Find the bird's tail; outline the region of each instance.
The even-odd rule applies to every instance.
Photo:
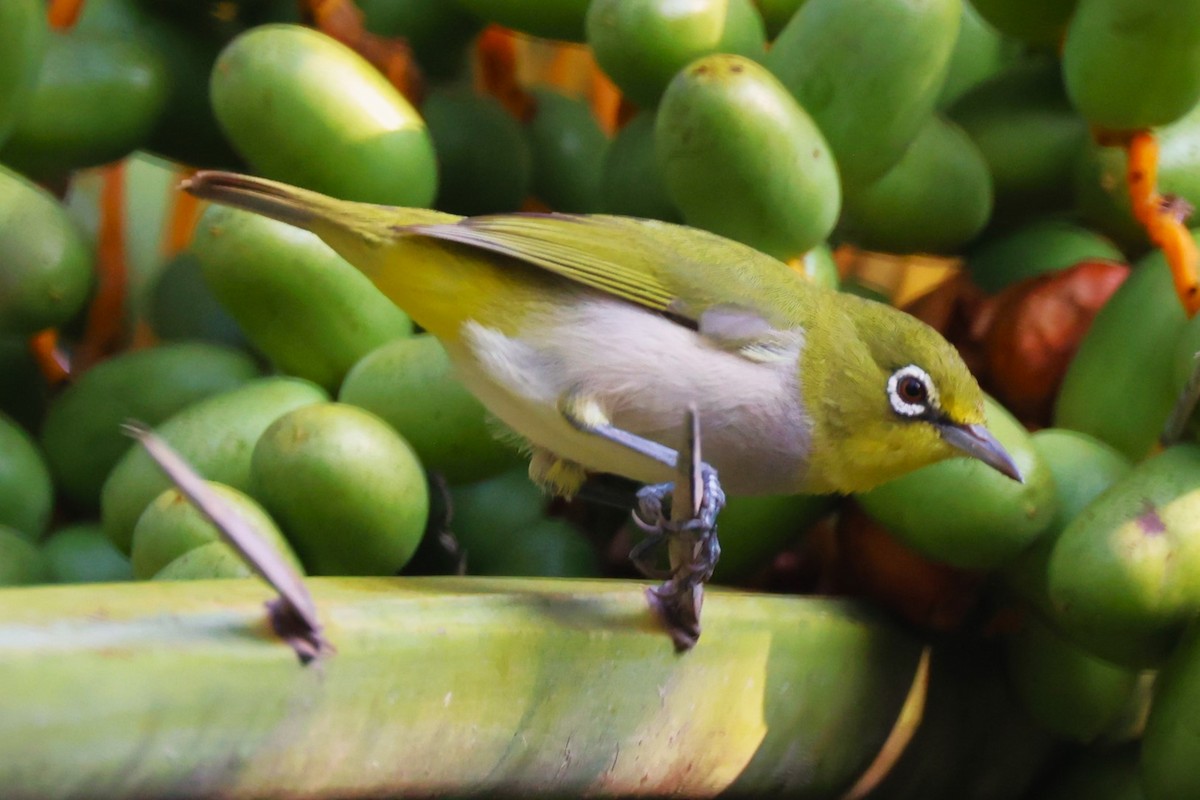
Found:
[[[436,239],[420,234],[419,226],[451,223],[461,218],[429,209],[402,208],[341,200],[279,182],[229,172],[201,171],[182,184],[184,189],[199,198],[254,213],[313,232],[372,281],[387,296],[426,329],[447,339],[456,337],[465,316],[486,317],[481,307],[505,279],[484,258],[461,258]]]
[[[182,188],[198,198],[256,213],[316,233],[324,238],[330,227],[342,229],[346,233],[367,238],[380,238],[396,235],[404,226],[454,221],[453,216],[425,209],[405,209],[339,200],[316,192],[262,178],[224,171],[199,171],[181,184]]]
[[[265,179],[228,172],[214,171],[199,171],[180,185],[183,189],[196,197],[263,215],[282,222],[306,229],[311,228],[313,222],[336,211],[338,201],[321,194]]]

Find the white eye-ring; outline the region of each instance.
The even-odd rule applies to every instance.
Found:
[[[938,395],[932,380],[924,370],[915,365],[908,365],[895,371],[888,380],[887,391],[890,404],[896,413],[905,417],[919,417],[938,407]]]

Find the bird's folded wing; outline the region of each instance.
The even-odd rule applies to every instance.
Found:
[[[779,318],[780,296],[803,294],[810,287],[783,263],[739,243],[703,231],[656,221],[599,215],[535,214],[471,217],[454,223],[410,226],[411,233],[459,243],[508,256],[633,303],[697,324],[707,308],[731,303],[760,315],[774,327],[788,327],[789,320]]]

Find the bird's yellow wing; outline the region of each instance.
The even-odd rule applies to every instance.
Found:
[[[816,289],[783,263],[742,244],[703,231],[659,221],[601,215],[513,214],[467,218],[452,223],[408,226],[407,231],[508,256],[633,303],[698,324],[704,312],[717,306],[738,306],[781,328],[792,328],[802,317],[797,314],[798,306]]]
[[[798,330],[837,293],[814,286],[783,263],[752,248],[705,231],[654,220],[602,215],[518,214],[460,218],[422,209],[403,209],[343,201],[270,180],[231,173],[201,171],[184,184],[196,196],[258,213],[315,232],[362,270],[363,241],[377,244],[396,235],[415,235],[463,245],[506,256],[608,294],[673,317],[723,341],[751,341],[742,335],[749,330]],[[709,326],[702,323],[707,311],[716,309]]]

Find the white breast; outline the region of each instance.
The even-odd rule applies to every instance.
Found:
[[[656,463],[596,437],[580,433],[564,421],[556,406],[560,398],[570,393],[594,399],[617,427],[676,448],[682,443],[684,410],[694,401],[700,410],[703,458],[716,467],[727,492],[738,494],[793,492],[806,467],[812,434],[797,381],[797,365],[804,338],[797,337],[794,351],[772,361],[753,361],[725,350],[699,334],[664,317],[619,300],[598,296],[562,307],[532,322],[518,339],[472,322],[465,323],[462,341],[447,348],[466,386],[504,423],[535,444],[595,471],[611,472],[649,483],[672,480],[673,474]]]

